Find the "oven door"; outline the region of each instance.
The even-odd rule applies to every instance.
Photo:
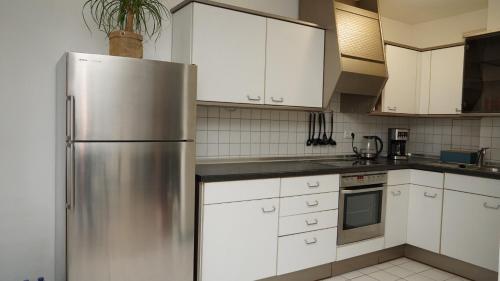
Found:
[[[385,195],[386,187],[382,185],[374,185],[376,186],[345,188],[340,190],[339,215],[338,245],[340,245],[372,238],[384,235],[385,209]]]

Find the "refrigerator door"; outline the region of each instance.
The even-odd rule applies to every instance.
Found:
[[[194,142],[155,142],[143,143],[135,142],[105,143],[89,142],[72,144],[70,149],[73,156],[73,178],[68,186],[67,235],[67,246],[68,281],[136,281],[140,280],[157,281],[193,281],[194,263],[195,207]]]
[[[67,90],[68,138],[73,141],[82,141],[169,140],[191,140],[195,138],[196,66],[166,62],[108,56],[76,53],[67,53]]]

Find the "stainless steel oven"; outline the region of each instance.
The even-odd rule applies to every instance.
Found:
[[[364,173],[345,174],[341,176],[339,203],[338,245],[342,245],[371,238],[382,236],[384,235],[384,231],[386,195],[387,172],[362,172]]]

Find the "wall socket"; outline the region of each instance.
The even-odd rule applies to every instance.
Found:
[[[345,131],[344,132],[344,139],[352,139],[352,136],[351,135],[355,132]]]

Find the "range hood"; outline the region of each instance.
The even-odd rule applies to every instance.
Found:
[[[324,96],[323,103],[325,107],[329,106],[331,100],[334,95],[340,95],[340,112],[371,112],[377,102],[388,77],[385,61],[384,47],[378,11],[378,0],[300,0],[300,19],[319,24],[327,28],[325,42]]]

